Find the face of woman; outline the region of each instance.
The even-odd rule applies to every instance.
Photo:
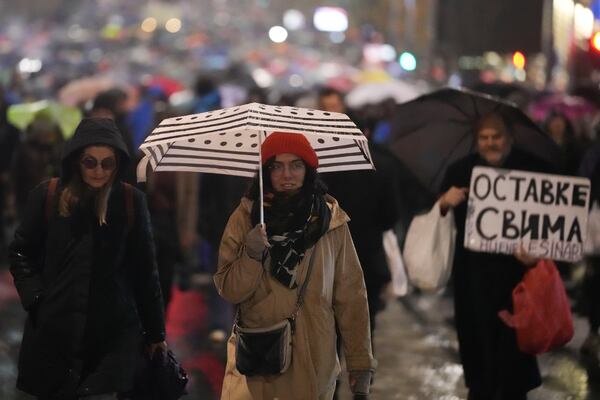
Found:
[[[89,187],[96,189],[100,189],[110,181],[116,169],[117,165],[116,157],[114,149],[108,146],[88,146],[83,152],[80,158],[80,170],[82,179]]]
[[[276,192],[284,193],[290,195],[298,193],[303,185],[306,172],[306,166],[301,158],[291,153],[283,153],[278,155],[277,155],[273,163],[270,167],[270,177],[273,188]]]

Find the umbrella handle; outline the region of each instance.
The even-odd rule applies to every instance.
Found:
[[[263,176],[262,163],[261,140],[261,136],[259,133],[258,137],[259,159],[259,187],[260,209],[260,222],[261,226],[264,226],[264,207],[263,184]],[[262,131],[265,135],[266,138],[266,131]]]
[[[149,156],[145,155],[140,161],[137,166],[137,170],[136,173],[137,177],[137,181],[138,183],[142,183],[146,182],[147,178],[147,166],[149,162]]]

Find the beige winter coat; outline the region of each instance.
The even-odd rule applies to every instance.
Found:
[[[372,355],[366,291],[362,272],[347,225],[348,217],[333,197],[327,196],[327,202],[332,214],[329,230],[306,254],[298,268],[298,286],[301,286],[306,274],[310,255],[314,251],[313,269],[305,295],[305,301],[297,319],[296,330],[293,340],[293,354],[291,367],[283,375],[264,377],[245,377],[235,369],[235,333],[228,339],[227,362],[221,400],[313,400],[329,398],[340,369],[336,348],[336,321],[340,332],[347,364],[348,371],[373,370],[377,364]],[[252,229],[250,215],[253,202],[243,197],[241,203],[231,216],[224,233],[220,248],[218,272],[213,276],[220,295],[231,303],[241,304],[242,324],[247,327],[266,327],[289,317],[293,310],[297,297],[297,292],[284,286],[270,276],[268,269],[249,257],[244,250],[245,234]]]

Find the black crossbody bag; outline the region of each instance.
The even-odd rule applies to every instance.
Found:
[[[284,373],[291,366],[292,356],[292,344],[296,319],[304,300],[304,295],[313,267],[314,249],[311,253],[307,274],[298,295],[294,310],[290,317],[268,327],[262,328],[246,328],[241,326],[240,309],[238,304],[234,329],[236,336],[236,345],[235,350],[237,370],[242,374],[248,376],[276,375]]]

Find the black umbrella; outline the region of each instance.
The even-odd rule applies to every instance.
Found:
[[[410,168],[425,186],[435,193],[438,192],[446,169],[451,163],[475,150],[474,135],[475,126],[480,117],[493,112],[501,113],[515,139],[515,146],[538,157],[559,168],[557,164],[561,158],[559,148],[543,130],[513,104],[494,97],[465,89],[444,88],[411,101],[397,106],[391,122],[391,134],[387,143],[392,152]]]

